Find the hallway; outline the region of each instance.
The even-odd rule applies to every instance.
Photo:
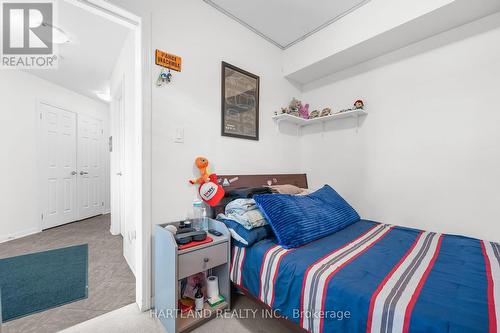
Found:
[[[8,322],[3,324],[1,333],[53,333],[135,302],[135,278],[123,256],[123,240],[121,236],[114,236],[109,232],[110,226],[110,215],[108,214],[50,229],[37,234],[0,244],[0,259],[14,256],[87,243],[89,247],[88,279],[89,283],[88,298]]]

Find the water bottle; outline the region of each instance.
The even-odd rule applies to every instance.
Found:
[[[201,230],[202,228],[202,224],[203,214],[202,210],[204,209],[202,203],[202,201],[196,195],[193,201],[193,220],[192,227],[196,230]]]
[[[209,228],[209,220],[207,216],[207,211],[205,207],[203,207],[202,210],[202,222],[201,224],[202,230],[207,231]]]

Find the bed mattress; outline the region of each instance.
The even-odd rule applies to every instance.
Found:
[[[231,279],[235,285],[255,297],[280,314],[311,332],[498,332],[497,319],[500,315],[500,244],[465,237],[448,235],[362,220],[340,231],[296,249],[287,250],[279,246],[275,239],[265,239],[248,248],[234,247],[231,266]]]

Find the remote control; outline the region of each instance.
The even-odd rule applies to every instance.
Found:
[[[220,232],[214,229],[209,229],[208,232],[209,233],[215,236],[221,236],[224,235]]]

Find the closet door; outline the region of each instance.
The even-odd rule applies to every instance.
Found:
[[[77,220],[78,216],[77,195],[77,171],[76,132],[76,114],[72,112],[43,103],[39,103],[40,119],[40,148],[39,158],[41,177],[40,192],[42,216],[42,230]]]
[[[88,116],[79,114],[78,117],[78,207],[78,219],[83,219],[102,214],[103,210],[103,199],[102,194],[104,190],[103,163],[101,156],[102,138],[103,134],[102,125],[102,121]]]

